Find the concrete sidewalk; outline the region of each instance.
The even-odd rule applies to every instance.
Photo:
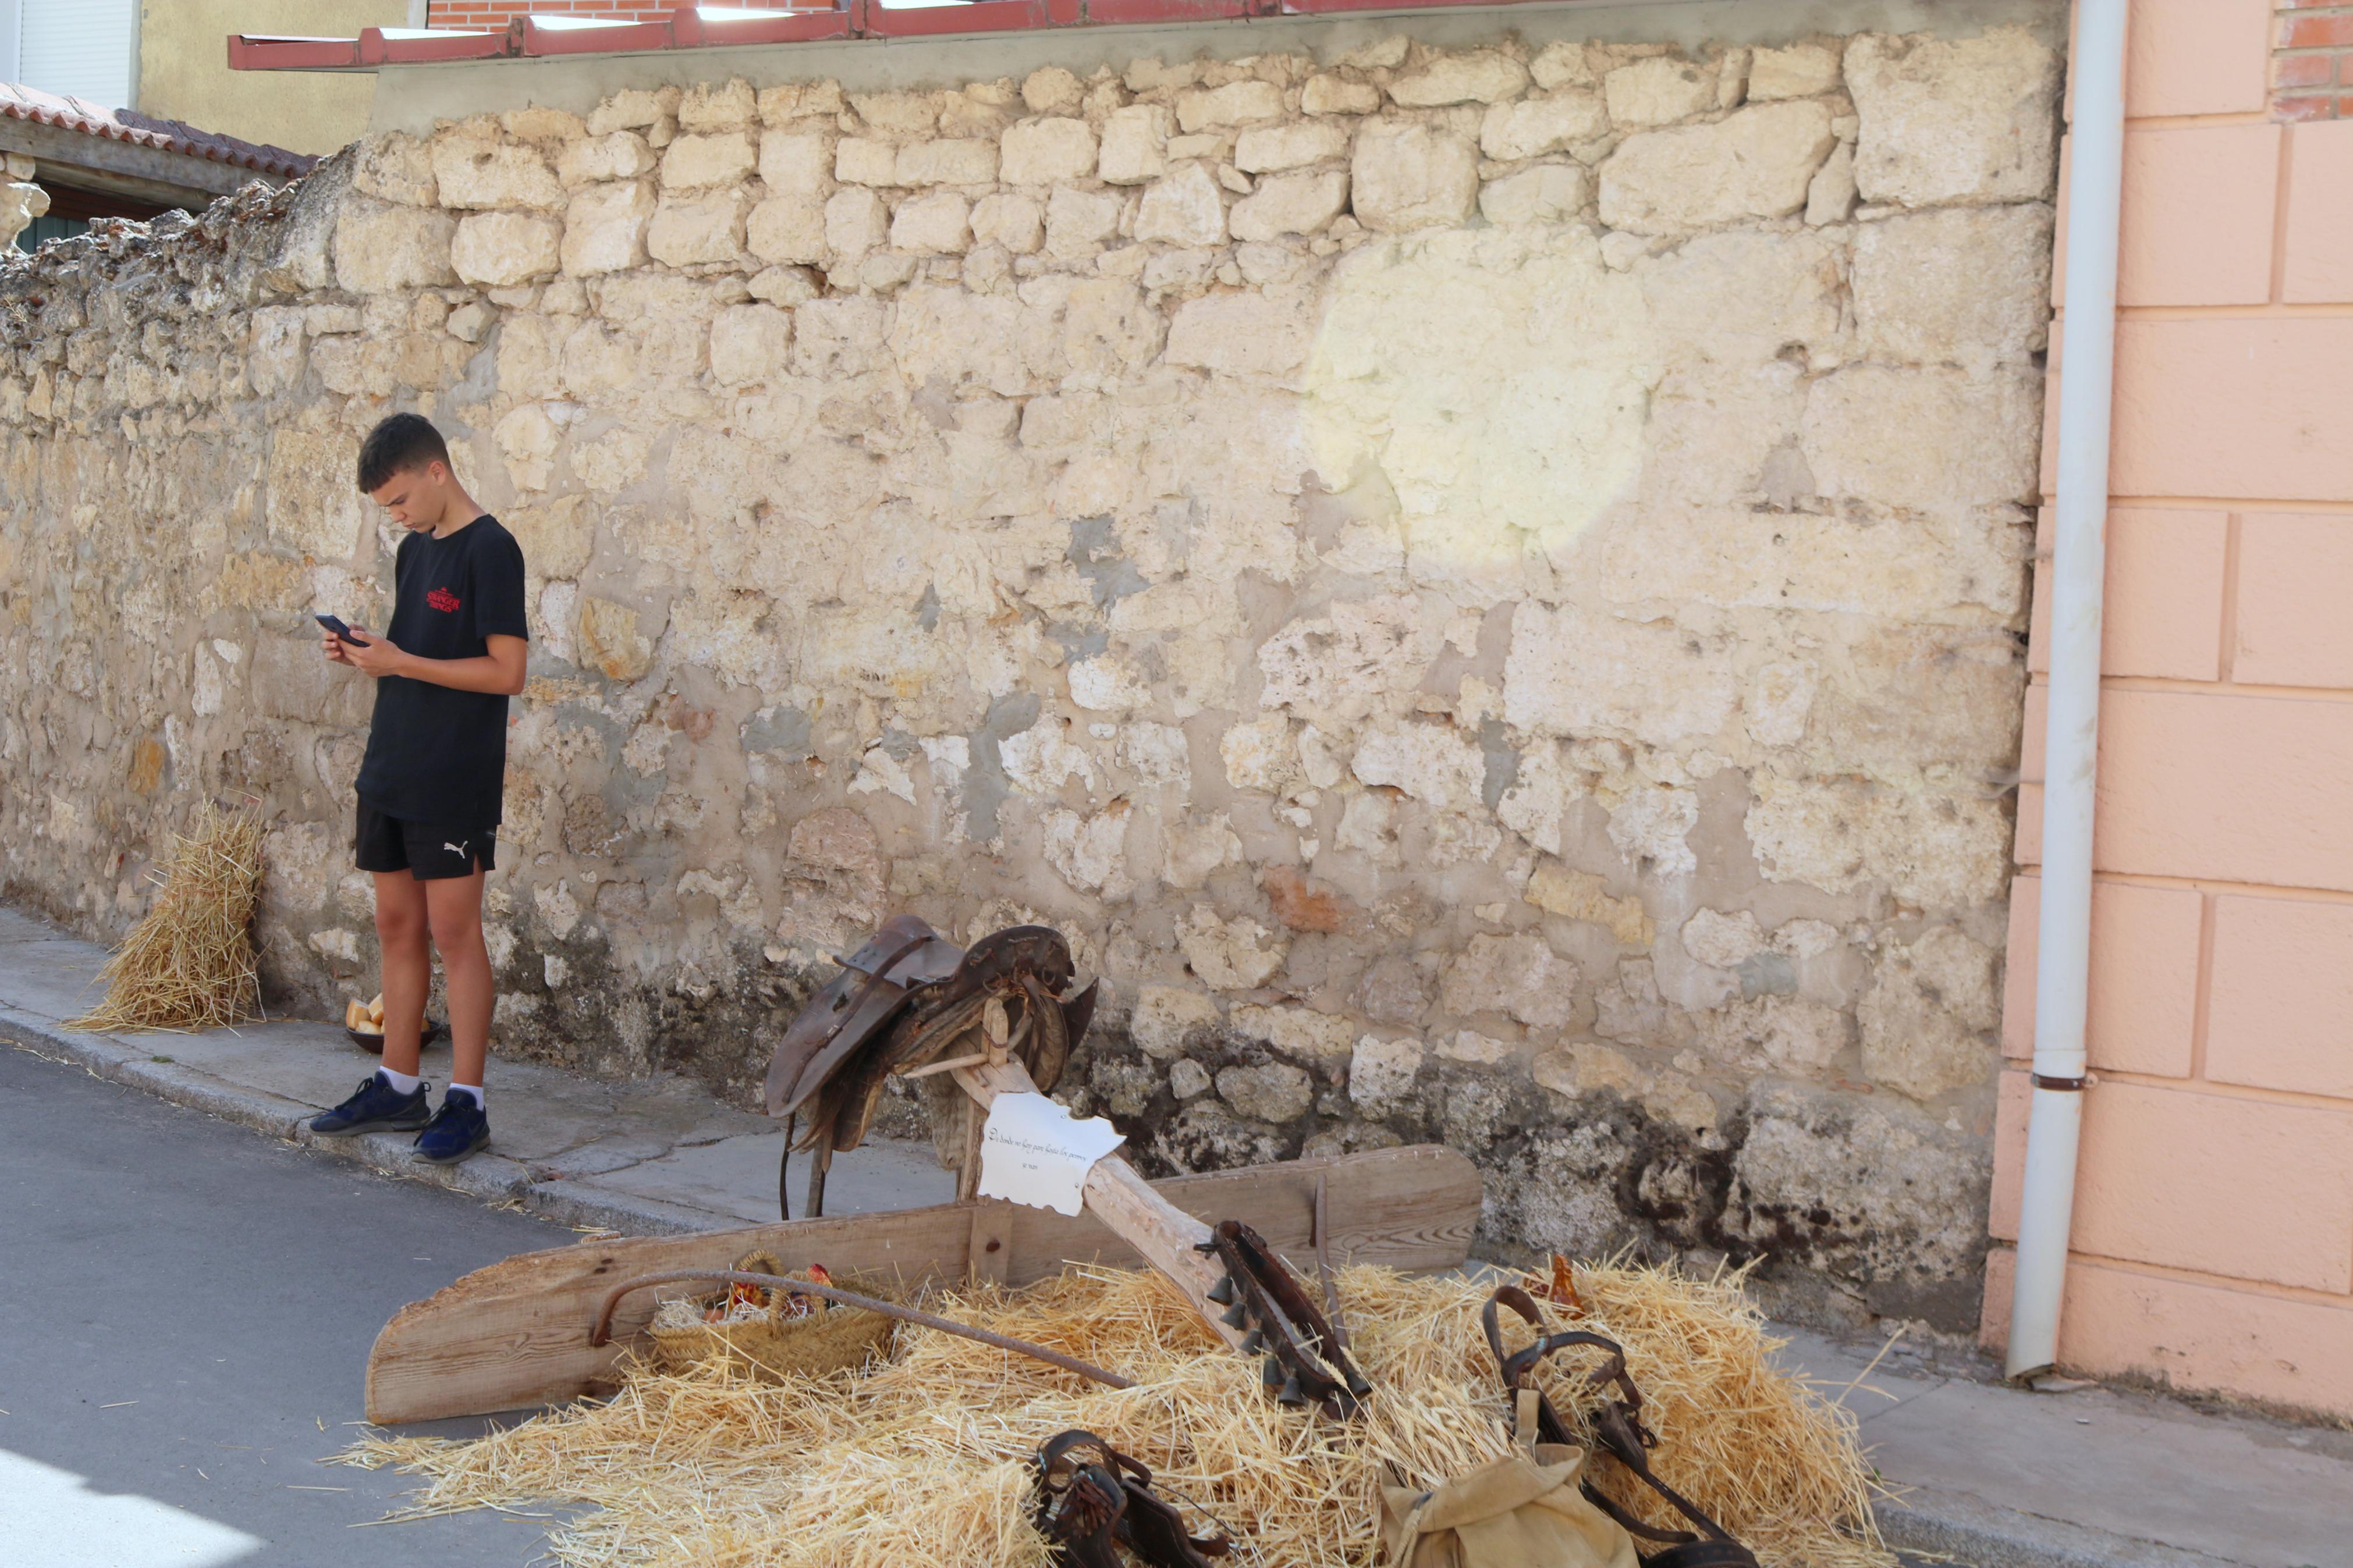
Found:
[[[1880,1509],[1882,1526],[1895,1545],[1981,1568],[2353,1568],[2353,1434],[2205,1411],[2153,1396],[2092,1388],[2061,1395],[2021,1393],[1992,1382],[1992,1365],[1938,1366],[1899,1343],[1873,1368],[1870,1348],[1795,1332],[1784,1360],[1851,1405],[1877,1470],[1902,1495]],[[374,1065],[334,1025],[288,1020],[199,1035],[92,1036],[66,1029],[60,1021],[81,1011],[104,952],[28,916],[0,907],[0,1037],[319,1152],[522,1206],[567,1223],[641,1235],[729,1227],[773,1219],[780,1134],[765,1117],[726,1108],[681,1079],[607,1085],[530,1063],[499,1061],[491,1088],[494,1151],[447,1170],[413,1161],[404,1134],[318,1141],[299,1122],[347,1095]],[[837,1161],[827,1195],[831,1213],[877,1212],[948,1201],[953,1184],[924,1145],[872,1143]],[[427,1053],[427,1075],[446,1077],[447,1049]]]

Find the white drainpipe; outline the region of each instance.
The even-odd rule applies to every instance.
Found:
[[[2073,1211],[2084,1095],[2098,711],[2124,127],[2124,73],[2129,0],[2079,0],[2073,59],[2072,141],[2062,337],[2056,503],[2049,637],[2050,668],[2032,1089],[2007,1363],[2010,1378],[2031,1378],[2054,1365]]]

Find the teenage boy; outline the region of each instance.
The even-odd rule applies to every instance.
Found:
[[[483,1079],[494,984],[480,921],[485,873],[493,867],[495,826],[501,822],[508,700],[524,688],[527,648],[523,558],[515,539],[473,500],[453,473],[444,438],[426,418],[405,413],[386,417],[366,437],[358,459],[357,486],[409,531],[396,551],[395,605],[387,635],[324,636],[323,655],[377,681],[371,732],[357,782],[356,866],[375,878],[385,1013],[383,1066],[345,1101],[309,1123],[322,1135],[417,1129],[421,1158],[442,1164],[465,1159],[489,1144]],[[453,1051],[452,1078],[438,1111],[428,1111],[429,1085],[420,1079],[420,1039],[434,948],[442,957]]]

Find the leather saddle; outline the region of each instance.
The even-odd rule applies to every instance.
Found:
[[[1009,1027],[1004,1048],[1020,1060],[1041,1092],[1050,1092],[1092,1020],[1097,984],[1066,996],[1076,974],[1066,940],[1050,926],[1017,926],[993,932],[965,949],[947,941],[916,916],[902,914],[887,921],[802,1007],[776,1045],[765,1082],[765,1111],[787,1120],[786,1157],[796,1149],[814,1152],[805,1206],[809,1218],[821,1215],[824,1184],[833,1153],[856,1148],[865,1136],[889,1077],[963,1054],[949,1047],[969,1040],[976,1050],[993,1003]],[[779,1163],[779,1207],[791,1219],[784,1163]],[[959,1092],[944,1105],[966,1103]]]

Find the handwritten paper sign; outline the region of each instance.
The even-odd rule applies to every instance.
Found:
[[[1083,1207],[1082,1188],[1092,1166],[1124,1141],[1109,1121],[1097,1118],[1080,1120],[1045,1095],[1035,1093],[1000,1093],[992,1103],[984,1127],[978,1194],[1076,1216]]]

